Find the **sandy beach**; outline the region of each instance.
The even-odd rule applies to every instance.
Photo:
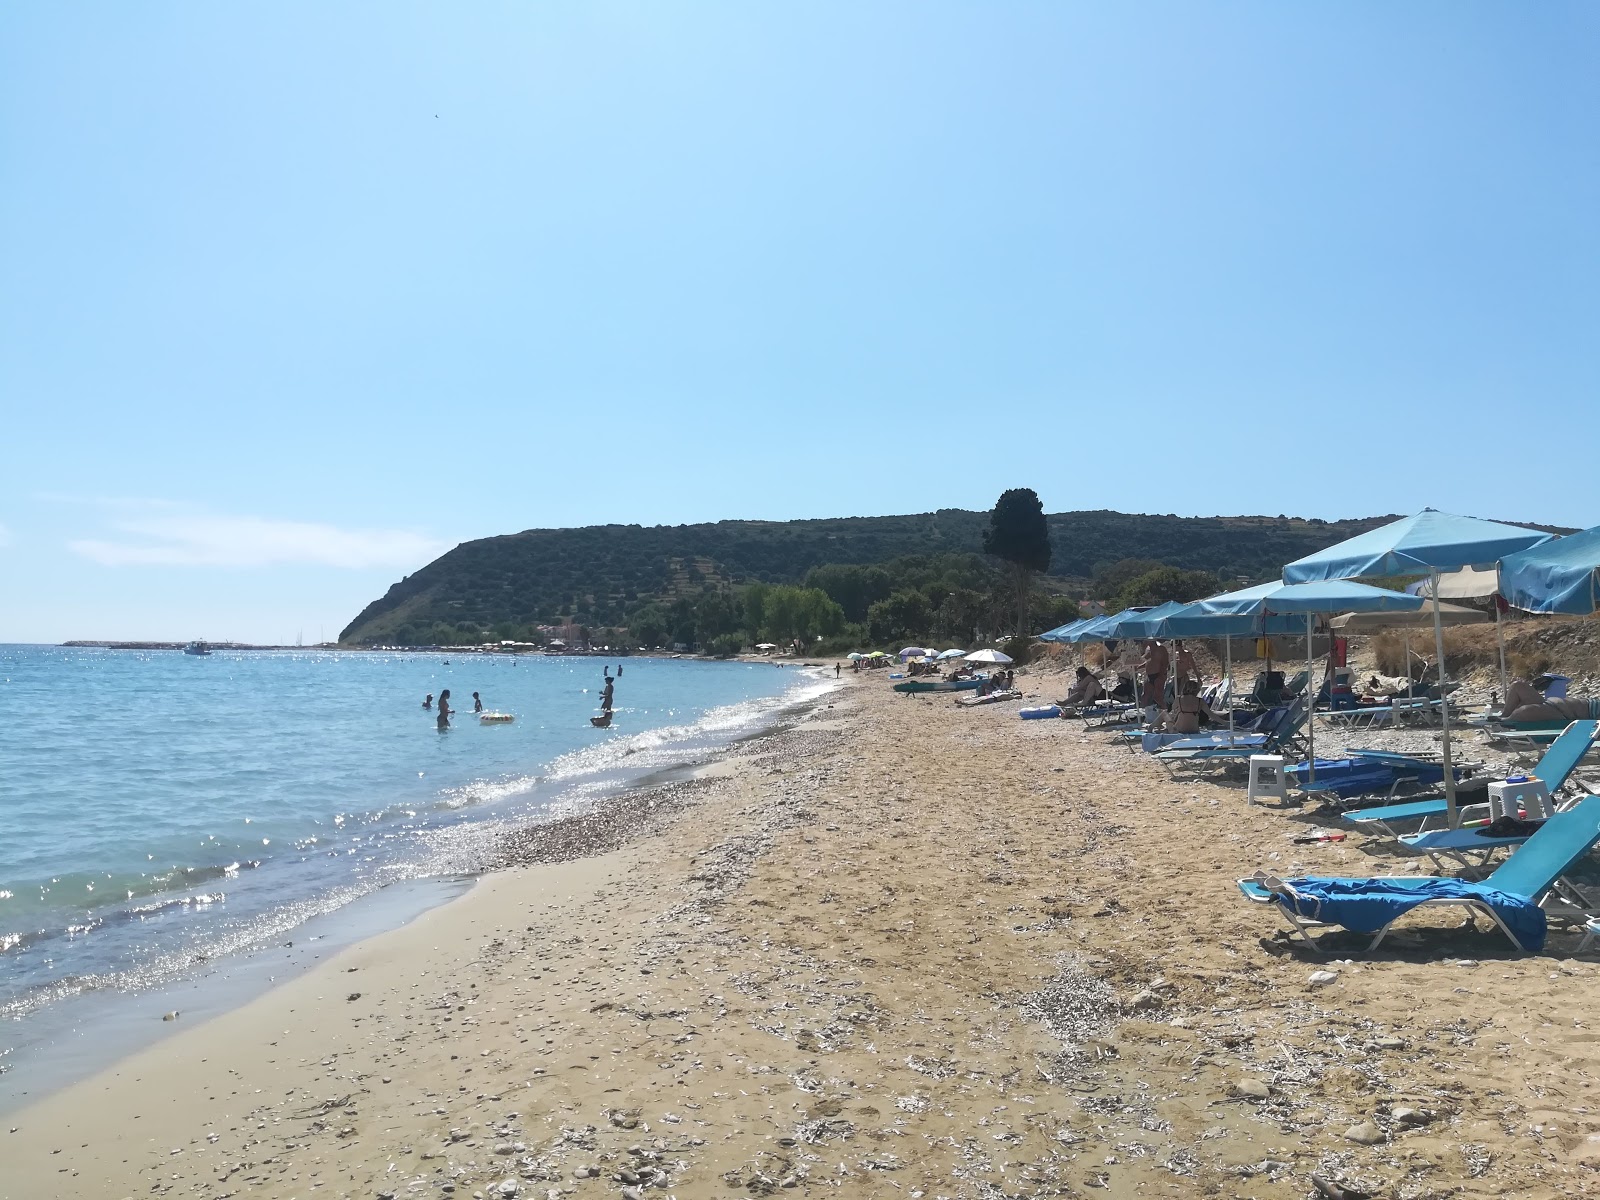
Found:
[[[629,797],[600,856],[574,859],[583,839],[558,829],[507,842],[506,864],[463,897],[6,1119],[0,1197],[736,1197],[782,1194],[870,1197],[1200,1196],[1282,1198],[1315,1195],[1314,1175],[1357,1195],[1562,1197],[1600,1192],[1600,1026],[1594,961],[1571,958],[1576,936],[1552,933],[1546,954],[1519,958],[1499,936],[1458,930],[1459,913],[1417,915],[1376,961],[1312,961],[1277,944],[1273,916],[1241,901],[1232,881],[1257,869],[1363,874],[1421,868],[1371,840],[1296,846],[1310,815],[1246,807],[1242,785],[1171,781],[1158,766],[1067,721],[1018,721],[1014,704],[960,711],[945,698],[895,698],[880,676],[848,679],[789,729],[747,742],[702,775]],[[1063,691],[1056,674],[1020,676],[1032,698]]]

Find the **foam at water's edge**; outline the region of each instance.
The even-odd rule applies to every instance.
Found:
[[[216,961],[266,948],[313,918],[336,918],[339,910],[396,882],[466,875],[483,868],[497,839],[509,829],[582,811],[662,770],[705,758],[816,700],[837,686],[834,680],[809,670],[780,695],[711,709],[695,722],[609,738],[603,743],[558,757],[545,770],[495,781],[480,781],[443,794],[478,791],[439,806],[448,823],[430,823],[409,809],[394,814],[409,818],[388,835],[374,832],[364,853],[377,854],[387,841],[405,841],[400,856],[374,863],[370,874],[272,905],[241,921],[224,918],[208,925],[193,938],[119,969],[71,974],[0,998],[0,1017],[21,1021],[45,1008],[91,992],[144,992],[216,970]],[[226,892],[188,892],[198,878],[184,870],[185,893],[104,910],[89,925],[52,935],[23,935],[0,951],[21,948],[55,936],[86,936],[104,925],[179,916],[214,907],[225,911]],[[201,878],[220,877],[237,882],[240,866],[260,867],[253,861],[196,870]]]

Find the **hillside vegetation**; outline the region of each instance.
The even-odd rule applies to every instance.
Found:
[[[420,644],[494,635],[517,638],[536,625],[623,626],[635,614],[753,583],[800,585],[814,569],[831,565],[864,566],[910,559],[943,560],[980,553],[989,513],[949,509],[926,514],[775,522],[739,521],[652,527],[611,525],[572,529],[536,529],[463,543],[399,582],[363,610],[340,635],[343,642]],[[1274,576],[1284,563],[1392,519],[1386,516],[1339,522],[1260,516],[1188,518],[1091,511],[1048,515],[1053,554],[1048,591],[1086,592],[1090,578],[1110,564],[1135,559],[1213,574],[1222,580]]]

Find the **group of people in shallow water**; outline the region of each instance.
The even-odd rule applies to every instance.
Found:
[[[437,726],[440,730],[449,728],[449,720],[455,711],[449,704],[451,693],[449,689],[443,689],[439,695],[437,705]],[[473,691],[473,713],[483,713],[484,707],[479,692]],[[428,693],[422,703],[423,710],[434,710],[434,698],[432,693]]]
[[[609,726],[612,718],[614,698],[614,684],[623,674],[623,667],[619,664],[615,678],[611,674],[609,664],[604,667],[604,682],[601,694],[602,716],[590,718],[593,725],[603,728]],[[438,729],[443,730],[450,728],[450,718],[456,710],[450,706],[451,691],[443,688],[438,697],[436,723]],[[479,693],[475,690],[472,694],[474,714],[484,713],[484,706]],[[422,709],[430,711],[435,711],[435,698],[433,693],[427,693],[422,703]]]

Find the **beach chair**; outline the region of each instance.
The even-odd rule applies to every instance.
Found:
[[[1172,746],[1195,748],[1200,746],[1219,745],[1260,746],[1270,726],[1281,719],[1288,705],[1244,716],[1236,722],[1232,735],[1220,728],[1205,733],[1151,732],[1141,728],[1122,731],[1119,736],[1132,747],[1150,753]]]
[[[1252,703],[1263,708],[1278,707],[1284,700],[1284,674],[1280,671],[1262,671],[1257,674],[1247,699]]]
[[[1351,748],[1339,759],[1317,760],[1314,781],[1309,762],[1292,764],[1286,771],[1289,782],[1312,799],[1320,799],[1338,807],[1361,796],[1391,800],[1405,791],[1442,784],[1444,777],[1443,756],[1436,752],[1404,752]],[[1484,768],[1482,761],[1458,761],[1452,763],[1452,772],[1459,788]]]
[[[1401,847],[1410,852],[1427,855],[1441,873],[1453,865],[1466,873],[1482,873],[1499,850],[1512,850],[1528,841],[1535,829],[1513,833],[1499,828],[1502,822],[1490,822],[1486,811],[1476,820],[1465,820],[1460,827],[1453,829],[1438,829],[1400,836],[1397,840]],[[1550,813],[1530,814],[1531,820],[1525,824],[1537,827]],[[1571,804],[1557,806],[1554,811],[1565,811]]]
[[[1561,789],[1600,734],[1600,721],[1575,721],[1550,745],[1536,765],[1531,768],[1530,774],[1544,782],[1552,797]],[[1400,836],[1395,825],[1420,819],[1425,827],[1429,819],[1448,814],[1448,805],[1443,797],[1428,797],[1396,805],[1359,809],[1342,814],[1342,818],[1369,832],[1376,831],[1394,837]]]
[[[1159,748],[1154,752],[1154,758],[1172,773],[1182,770],[1209,770],[1247,765],[1251,754],[1281,754],[1287,751],[1301,757],[1306,751],[1298,736],[1308,716],[1303,700],[1298,700],[1288,706],[1270,711],[1250,733],[1229,735],[1225,732],[1181,739]]]
[[[1565,876],[1600,839],[1600,796],[1588,796],[1568,810],[1551,816],[1508,860],[1481,882],[1438,876],[1387,876],[1364,879],[1311,877],[1286,881],[1265,873],[1237,881],[1241,893],[1252,902],[1272,905],[1290,925],[1292,935],[1320,954],[1326,951],[1313,931],[1339,927],[1373,936],[1365,951],[1375,951],[1398,918],[1420,907],[1454,906],[1489,917],[1520,952],[1542,950],[1548,920],[1585,923],[1597,914],[1596,904]]]
[[[1600,934],[1600,919],[1591,919],[1585,923],[1583,937],[1573,953],[1578,954],[1586,952],[1590,946]]]

